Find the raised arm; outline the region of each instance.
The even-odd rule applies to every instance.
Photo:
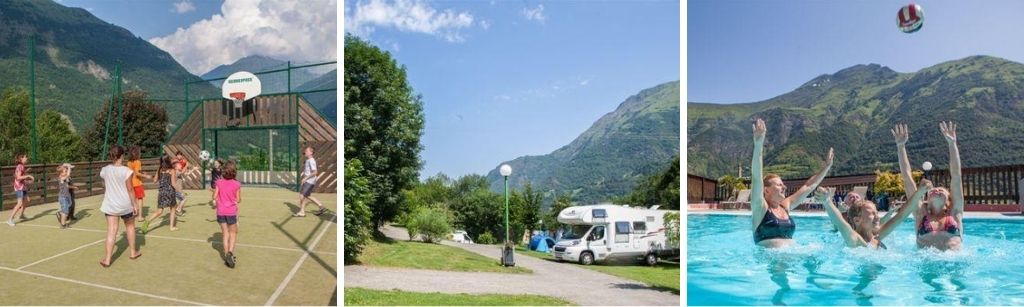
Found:
[[[819,172],[805,182],[803,186],[796,191],[796,192],[785,199],[782,204],[788,211],[791,207],[792,202],[801,200],[806,197],[818,187],[825,177],[833,164],[833,149],[830,147],[825,160],[825,164]]]
[[[816,200],[823,203],[828,217],[839,231],[847,247],[852,247],[865,246],[866,242],[858,235],[844,218],[841,213],[832,200],[833,190],[831,190],[819,187],[814,196]]]
[[[896,145],[897,145],[900,173],[906,196],[914,195],[916,191],[916,185],[913,179],[911,164],[910,164],[905,145],[909,138],[909,132],[907,126],[904,124],[897,124],[891,131],[895,139]],[[919,213],[916,210],[912,213],[916,221],[919,220]]]
[[[920,207],[921,202],[924,198],[925,194],[931,189],[932,185],[930,181],[924,178],[920,183],[920,185],[916,190],[915,194],[900,208],[895,216],[887,221],[885,221],[878,234],[878,239],[881,240],[898,227],[901,222],[912,212],[918,212]]]
[[[948,145],[950,158],[950,185],[953,201],[953,210],[952,214],[957,217],[959,224],[962,216],[965,201],[963,193],[961,165],[958,148],[956,142],[956,125],[952,122],[941,122],[940,127]]]
[[[766,125],[762,119],[757,119],[753,125],[753,137],[754,145],[751,166],[751,185],[750,204],[752,212],[752,229],[755,229],[766,212],[766,202],[764,198],[763,163],[763,150],[766,131]]]

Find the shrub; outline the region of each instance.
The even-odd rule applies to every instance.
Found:
[[[483,234],[479,235],[477,239],[477,243],[484,244],[494,244],[496,241],[490,231],[485,231]]]
[[[430,243],[440,242],[444,238],[451,233],[451,228],[446,213],[439,209],[429,208],[422,208],[417,210],[407,224],[407,230],[410,235],[410,240],[416,235],[422,235],[424,241]]]

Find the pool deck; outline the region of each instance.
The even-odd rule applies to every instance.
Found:
[[[1024,220],[1024,215],[1018,212],[971,212],[969,211],[964,214],[965,218],[1001,219],[1016,220]],[[752,213],[748,210],[730,210],[708,209],[701,209],[689,208],[686,214],[701,214],[724,215],[749,215]],[[823,211],[813,211],[809,212],[805,211],[791,211],[789,215],[804,217],[824,217],[828,215]]]

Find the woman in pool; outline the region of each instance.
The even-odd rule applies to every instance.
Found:
[[[823,180],[833,163],[833,150],[830,148],[825,160],[825,166],[814,176],[807,180],[804,185],[789,197],[785,197],[786,187],[779,175],[771,174],[763,177],[762,160],[766,126],[763,120],[757,119],[753,126],[754,144],[751,171],[751,201],[753,238],[756,244],[763,247],[774,248],[787,246],[794,243],[792,237],[796,225],[789,215],[791,204],[808,196]]]
[[[950,158],[949,166],[950,182],[950,190],[940,187],[930,188],[925,199],[925,204],[918,210],[913,211],[917,233],[917,244],[919,248],[926,248],[931,247],[941,250],[959,250],[962,245],[964,200],[959,152],[956,143],[956,125],[952,122],[940,122],[940,129],[947,142]],[[892,131],[897,144],[898,156],[902,179],[907,190],[907,195],[915,193],[913,179],[909,160],[907,156],[905,144],[909,138],[909,133],[906,125],[897,125]]]
[[[822,188],[818,188],[815,198],[820,202],[826,204],[825,211],[832,222],[839,231],[847,247],[869,247],[887,249],[881,240],[891,233],[910,213],[917,210],[918,205],[923,198],[926,191],[931,188],[931,182],[927,180],[922,180],[921,185],[917,191],[911,198],[907,205],[900,208],[894,217],[885,222],[879,228],[880,218],[875,203],[867,200],[859,200],[852,204],[848,211],[848,219],[844,218],[837,207],[832,201],[833,191]]]

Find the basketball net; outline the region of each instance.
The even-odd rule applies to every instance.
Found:
[[[244,100],[245,100],[245,93],[243,92],[235,92],[228,94],[233,98],[231,99],[234,103],[234,108],[242,108]]]

